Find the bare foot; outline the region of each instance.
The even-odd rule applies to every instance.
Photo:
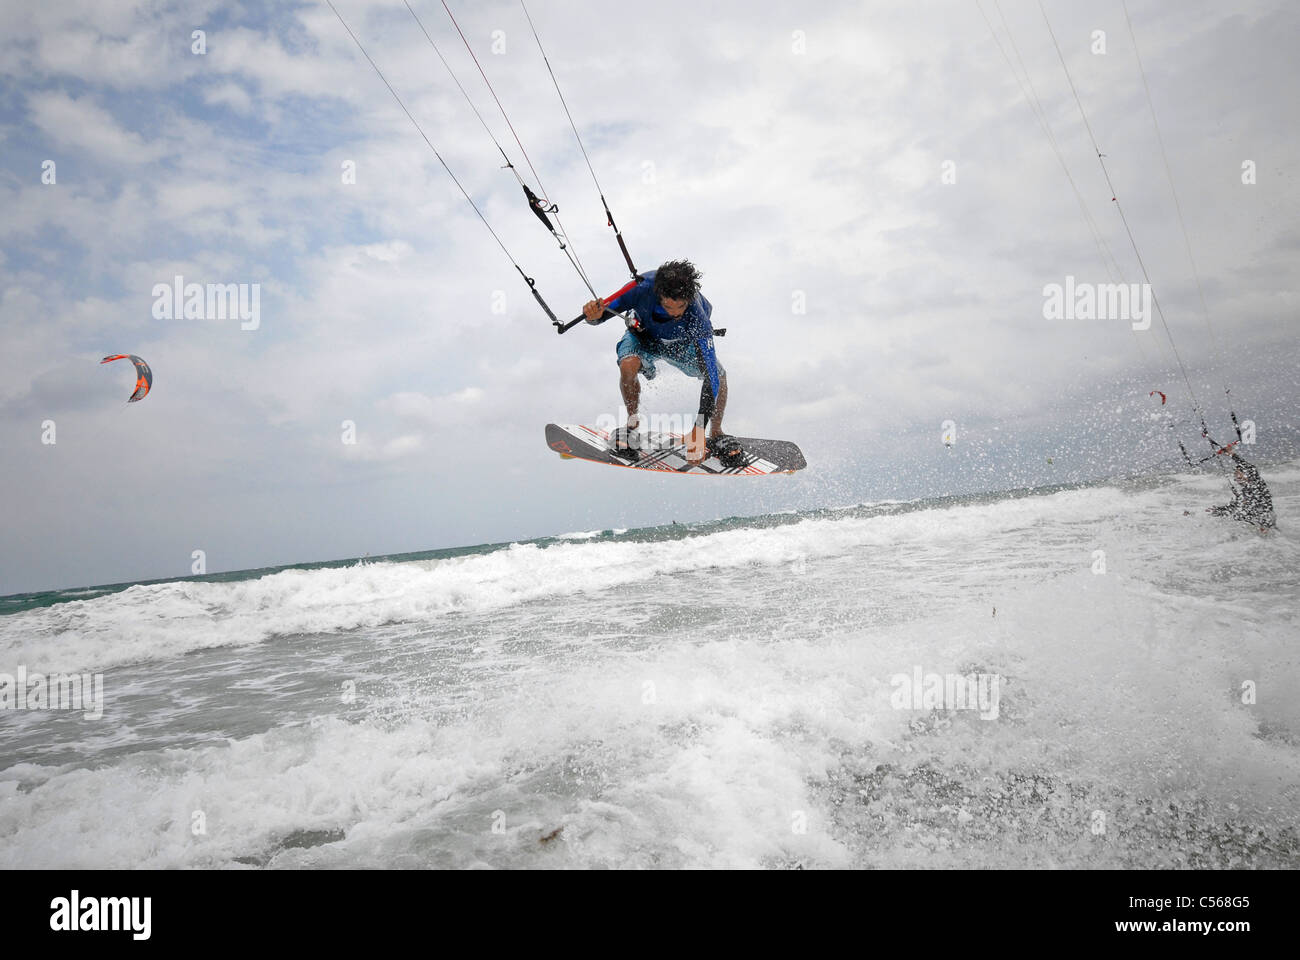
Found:
[[[708,453],[705,432],[702,427],[696,426],[684,438],[686,442],[686,459],[693,464],[699,464],[707,457]]]

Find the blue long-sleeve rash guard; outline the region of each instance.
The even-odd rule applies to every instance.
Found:
[[[681,318],[674,319],[667,314],[654,291],[654,279],[657,271],[649,271],[640,275],[640,281],[623,288],[604,302],[607,308],[617,314],[632,310],[640,323],[639,335],[652,341],[657,340],[668,344],[694,342],[704,362],[714,397],[718,396],[720,384],[714,347],[711,319],[712,306],[702,294],[698,294]]]

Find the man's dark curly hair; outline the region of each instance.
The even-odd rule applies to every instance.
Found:
[[[689,260],[677,260],[663,263],[657,270],[654,285],[654,292],[658,297],[693,302],[699,293],[701,274]]]

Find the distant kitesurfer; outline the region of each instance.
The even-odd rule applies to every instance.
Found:
[[[1234,497],[1233,502],[1220,506],[1208,508],[1208,512],[1217,516],[1225,516],[1250,523],[1258,527],[1261,532],[1266,532],[1275,525],[1275,516],[1270,494],[1256,467],[1234,452],[1232,458],[1236,467],[1234,477],[1235,483],[1231,484]]]
[[[721,431],[727,396],[726,372],[715,356],[710,302],[700,293],[700,272],[688,260],[664,262],[658,269],[644,273],[605,300],[593,300],[582,307],[587,323],[599,324],[611,313],[632,313],[625,321],[628,329],[617,345],[617,360],[620,371],[620,389],[628,414],[628,428],[616,431],[614,439],[618,450],[636,449],[641,422],[638,411],[640,391],[638,373],[648,380],[656,377],[656,360],[663,360],[702,383],[699,412],[694,428],[687,438],[687,459],[696,464],[712,453],[726,466],[743,466],[746,457],[736,440]],[[706,424],[710,430],[706,441]]]

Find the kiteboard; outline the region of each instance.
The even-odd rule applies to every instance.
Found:
[[[736,466],[726,466],[713,454],[696,464],[687,459],[686,438],[680,434],[646,431],[638,434],[636,448],[618,448],[608,431],[584,425],[546,424],[545,433],[547,445],[563,457],[656,472],[719,476],[757,476],[781,473],[791,474],[806,467],[806,461],[798,445],[789,441],[739,437],[733,439],[741,445],[743,455]]]

